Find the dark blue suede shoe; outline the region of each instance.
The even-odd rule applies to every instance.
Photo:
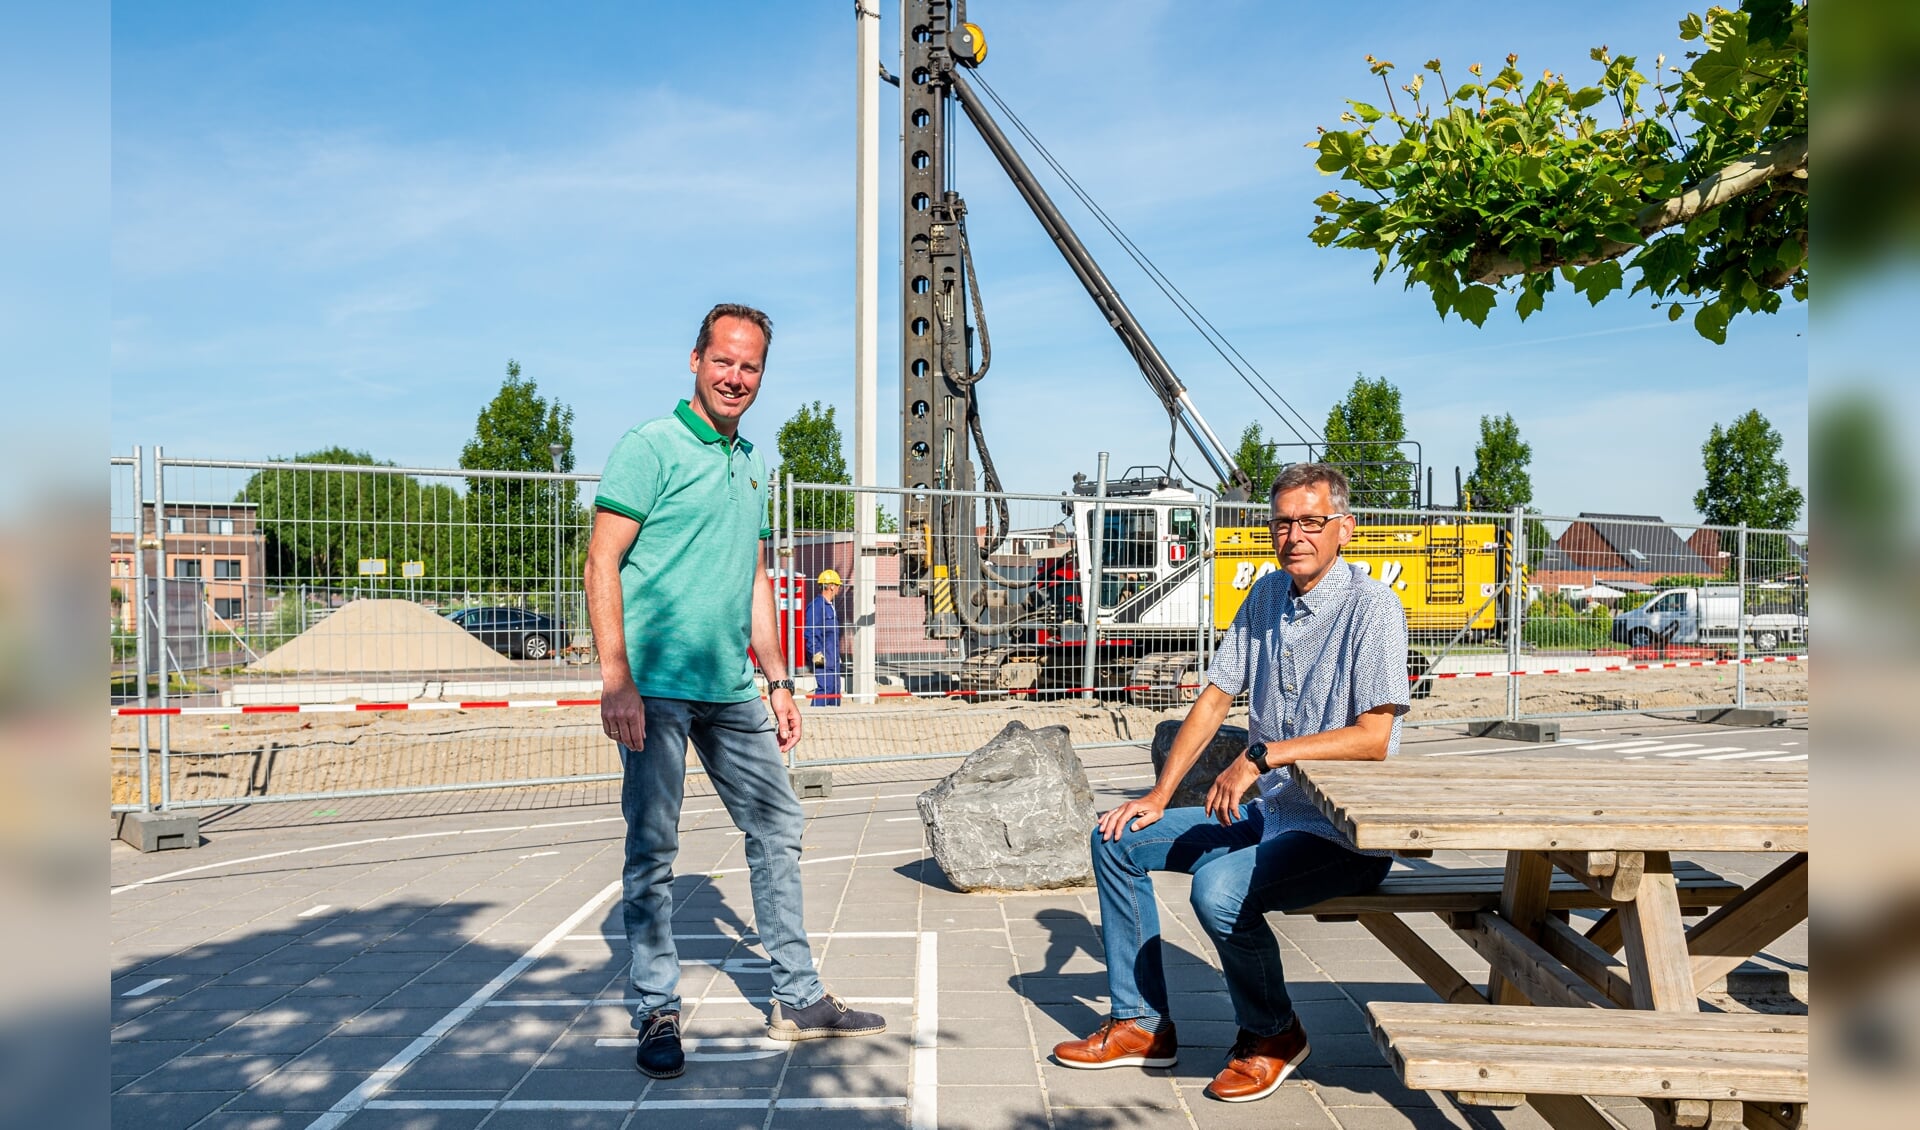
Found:
[[[684,1072],[685,1060],[679,1026],[679,1014],[675,1012],[656,1012],[648,1016],[640,1033],[635,1061],[637,1069],[651,1078],[666,1079],[678,1077]]]
[[[876,1013],[851,1010],[829,993],[810,1006],[798,1009],[776,1002],[768,1034],[771,1039],[790,1042],[817,1039],[863,1036],[885,1032],[886,1024],[884,1018]]]

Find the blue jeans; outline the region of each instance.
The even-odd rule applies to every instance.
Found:
[[[1263,810],[1255,805],[1240,807],[1241,817],[1225,827],[1199,807],[1168,809],[1158,822],[1108,843],[1095,828],[1091,842],[1114,1019],[1170,1015],[1151,872],[1172,871],[1193,875],[1191,903],[1204,930],[1215,943],[1238,1026],[1262,1038],[1283,1031],[1294,1017],[1276,940],[1263,914],[1297,909],[1337,896],[1365,891],[1377,885],[1392,865],[1389,858],[1362,855],[1335,842],[1303,832],[1289,832],[1262,842]]]
[[[794,1009],[816,1003],[823,994],[804,929],[799,861],[804,818],[779,752],[773,721],[764,702],[712,703],[645,697],[645,746],[638,750],[622,746],[622,808],[626,821],[623,915],[631,956],[630,978],[636,998],[635,1027],[654,1010],[679,1011],[679,959],[673,937],[673,864],[677,855],[687,747],[691,743],[732,820],[744,836],[757,933],[771,961],[774,999]]]
[[[815,692],[807,705],[823,707],[836,707],[841,705],[841,675],[837,663],[830,659],[829,664],[815,672],[816,684]]]

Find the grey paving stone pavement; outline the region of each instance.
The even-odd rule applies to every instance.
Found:
[[[805,801],[806,922],[828,987],[887,1016],[890,1031],[873,1039],[778,1045],[764,1038],[770,977],[757,937],[741,839],[716,801],[691,789],[685,810],[674,923],[681,940],[690,1064],[681,1079],[652,1081],[634,1071],[619,906],[606,895],[620,872],[620,816],[609,804],[399,815],[387,820],[360,804],[349,821],[274,825],[261,814],[212,831],[200,850],[147,855],[112,847],[112,1102],[116,1124],[148,1130],[270,1130],[306,1126],[384,1069],[384,1084],[345,1121],[352,1130],[386,1127],[750,1128],[907,1127],[918,1112],[943,1127],[1030,1130],[1154,1127],[1531,1128],[1544,1124],[1529,1111],[1487,1111],[1402,1087],[1371,1042],[1363,1009],[1369,1001],[1433,998],[1358,925],[1274,917],[1296,1007],[1314,1045],[1310,1060],[1276,1095],[1255,1104],[1222,1104],[1203,1094],[1237,1032],[1211,945],[1195,923],[1183,877],[1164,876],[1158,886],[1182,1055],[1172,1070],[1073,1071],[1050,1061],[1051,1045],[1097,1026],[1109,1003],[1092,889],[999,895],[955,893],[925,854],[912,800],[944,766],[927,762],[925,779],[837,783],[833,797]],[[1144,747],[1084,754],[1103,809],[1146,788]],[[1472,978],[1486,966],[1438,921],[1409,923]],[[1778,856],[1701,856],[1700,863],[1745,882],[1765,874]],[[1770,947],[1760,964],[1805,973],[1805,927]],[[1608,1109],[1626,1127],[1651,1126],[1645,1109],[1628,1102]],[[1469,743],[1431,732],[1409,740],[1416,752]],[[1444,852],[1432,864],[1498,863]]]

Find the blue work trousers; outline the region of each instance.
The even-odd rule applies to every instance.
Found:
[[[764,701],[713,703],[646,697],[644,749],[620,748],[623,766],[622,807],[627,826],[623,878],[623,918],[631,955],[630,977],[636,999],[635,1028],[654,1010],[679,1011],[679,959],[673,935],[673,867],[679,846],[678,831],[689,741],[744,842],[757,934],[771,962],[773,999],[795,1009],[815,1003],[824,995],[804,929],[799,861],[804,818],[779,751],[774,724]]]
[[[1216,946],[1238,1026],[1258,1036],[1271,1036],[1286,1028],[1293,1016],[1277,941],[1263,915],[1309,906],[1326,899],[1373,889],[1390,869],[1390,858],[1363,855],[1335,842],[1303,832],[1288,832],[1263,841],[1263,811],[1258,804],[1241,807],[1239,820],[1224,826],[1201,808],[1169,808],[1158,822],[1108,843],[1095,828],[1091,841],[1113,1018],[1168,1017],[1170,1013],[1158,916],[1150,874],[1160,870],[1192,875],[1191,903],[1202,927]]]

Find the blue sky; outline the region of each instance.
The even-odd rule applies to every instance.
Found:
[[[451,465],[510,357],[575,410],[580,467],[596,469],[620,432],[685,395],[691,330],[711,302],[738,299],[767,308],[778,327],[764,391],[744,431],[767,438],[804,401],[835,403],[851,425],[854,25],[844,0],[799,4],[118,4],[112,25],[112,448],[164,443],[171,455],[262,457],[342,444],[409,465]],[[1511,411],[1534,448],[1536,503],[1548,512],[1627,511],[1690,519],[1707,429],[1757,407],[1781,430],[1796,483],[1805,486],[1807,349],[1805,308],[1738,322],[1721,348],[1634,299],[1592,307],[1568,292],[1524,325],[1502,309],[1482,329],[1437,319],[1425,294],[1371,282],[1370,257],[1311,245],[1312,199],[1329,186],[1301,144],[1353,99],[1379,95],[1362,57],[1394,59],[1406,74],[1437,55],[1455,72],[1518,51],[1523,69],[1590,74],[1587,49],[1604,42],[1617,53],[1673,51],[1684,2],[1591,7],[1488,2],[1471,10],[1411,3],[1352,8],[1265,3],[973,3],[992,50],[983,74],[1093,195],[1286,397],[1317,424],[1358,372],[1393,380],[1446,494],[1455,463],[1470,467],[1480,414]],[[1117,464],[1160,461],[1169,427],[1155,400],[981,145],[964,129],[957,160],[995,352],[981,403],[996,460],[1010,489],[1056,492],[1107,449]],[[1271,435],[1281,426],[1082,212],[1067,212],[1224,437],[1257,418]],[[897,325],[882,301],[881,481],[896,481]],[[896,96],[884,88],[883,189],[894,182]],[[883,212],[882,287],[896,286],[897,225]],[[898,45],[893,3],[886,2],[882,49]]]

